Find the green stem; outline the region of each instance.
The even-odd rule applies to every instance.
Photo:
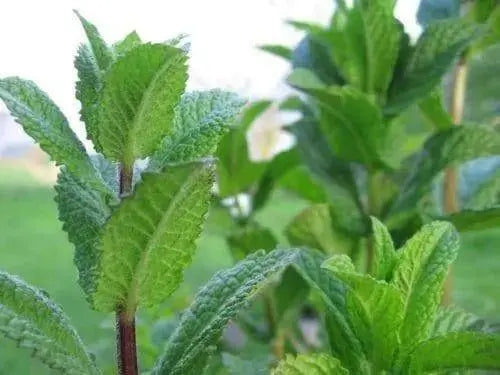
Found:
[[[119,373],[121,375],[137,375],[138,373],[136,342],[135,317],[135,313],[131,314],[121,309],[117,311],[116,315],[117,333],[117,353]],[[130,167],[121,166],[120,171],[119,180],[120,196],[123,197],[127,195],[131,192],[132,188],[133,169]]]

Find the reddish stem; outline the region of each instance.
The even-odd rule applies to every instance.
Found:
[[[120,375],[137,375],[138,371],[136,347],[135,317],[130,318],[123,312],[117,312],[117,347],[119,371]]]

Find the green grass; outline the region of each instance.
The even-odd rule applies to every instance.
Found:
[[[47,291],[65,310],[85,341],[97,355],[99,363],[109,365],[114,359],[114,353],[112,316],[95,312],[89,309],[76,282],[77,275],[72,262],[73,248],[68,242],[59,222],[51,188],[39,185],[27,175],[19,171],[0,169],[0,268],[20,276],[27,281]],[[500,271],[500,252],[498,248],[500,230],[464,235],[462,248],[454,273],[456,289],[454,295],[457,304],[487,318],[500,320],[500,289],[498,285],[498,275]],[[225,217],[219,212],[212,212],[205,232],[199,242],[199,248],[192,266],[187,273],[183,293],[189,296],[217,270],[231,265],[231,260],[223,238]],[[16,349],[12,343],[0,338],[0,374],[24,375],[29,374],[43,375],[52,373],[36,361],[31,359],[26,351]],[[272,228],[277,235],[281,235],[283,227],[289,219],[304,207],[304,202],[296,200],[283,193],[277,193],[273,198],[272,204],[258,215],[259,220]],[[182,304],[188,303],[188,297]]]

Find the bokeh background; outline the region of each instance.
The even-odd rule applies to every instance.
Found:
[[[218,87],[235,91],[251,100],[284,98],[290,91],[283,81],[289,70],[287,63],[258,50],[255,46],[268,43],[295,45],[303,35],[284,22],[291,19],[326,23],[333,7],[333,0],[172,0],[160,1],[46,0],[0,1],[0,76],[18,75],[33,80],[52,97],[70,120],[73,128],[81,139],[85,138],[84,128],[79,121],[79,106],[74,97],[75,72],[72,58],[85,35],[71,9],[76,9],[97,25],[107,41],[114,42],[135,28],[144,40],[163,41],[184,32],[190,36],[191,49],[189,89],[206,89]],[[52,186],[57,175],[57,169],[11,118],[4,105],[0,102],[0,268],[17,275],[47,291],[65,310],[101,363],[113,360],[113,317],[90,311],[76,283],[76,270],[72,264],[73,251],[58,221]],[[454,273],[456,285],[454,299],[457,304],[485,318],[500,320],[500,268],[499,229],[464,235],[460,254]],[[187,305],[193,292],[217,270],[232,264],[222,233],[226,217],[213,211],[201,239],[194,263],[188,271],[182,288],[158,311],[144,313],[140,316],[139,335],[147,336],[151,332],[145,328],[159,316],[164,316]],[[471,120],[500,121],[500,50],[496,48],[472,62],[466,116]],[[288,120],[271,107],[252,127],[248,136],[251,157],[256,161],[269,158],[293,143],[293,139],[282,127]],[[277,191],[266,209],[259,213],[258,219],[271,228],[279,238],[284,225],[307,204],[283,191]],[[0,374],[45,374],[49,372],[5,340],[0,338]],[[399,0],[396,13],[414,39],[421,32],[416,20],[417,0]],[[484,97],[498,99],[485,102]]]

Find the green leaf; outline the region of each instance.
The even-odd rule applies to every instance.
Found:
[[[57,183],[55,187],[56,193],[55,199],[58,207],[59,215],[59,220],[63,222],[63,230],[67,232],[69,241],[75,246],[75,253],[74,260],[79,272],[79,283],[89,300],[95,291],[100,253],[98,246],[101,229],[111,215],[111,211],[106,202],[106,197],[101,193],[79,179],[63,168],[59,173]]]
[[[136,188],[134,194],[123,201],[107,223],[101,237],[101,255],[97,288],[94,297],[94,304],[97,309],[103,311],[125,310],[130,317],[138,306],[150,306],[160,303],[176,289],[182,280],[183,271],[191,261],[195,246],[195,241],[201,232],[203,222],[208,209],[213,179],[213,164],[208,162],[200,162],[182,165],[169,166],[161,173],[147,173],[142,176],[142,181]]]
[[[204,92],[195,92],[184,94],[175,112],[173,128],[173,133],[163,140],[160,147],[151,158],[148,169],[160,169],[168,163],[191,161],[214,154],[221,139],[227,132],[233,124],[235,118],[244,103],[236,94],[219,90],[213,90]]]
[[[380,164],[383,160],[383,154],[387,129],[382,120],[382,115],[379,109],[367,95],[352,87],[337,87],[333,86],[326,89],[306,88],[309,93],[320,102],[320,124],[323,134],[331,148],[340,158],[350,161],[358,161],[368,166]]]
[[[500,133],[486,127],[474,126],[458,126],[432,136],[426,141],[421,152],[416,155],[413,166],[406,180],[403,184],[400,194],[392,208],[393,213],[416,208],[415,202],[418,202],[425,194],[429,192],[433,178],[437,176],[440,171],[451,165],[461,163],[481,157],[490,156],[500,154]]]
[[[472,331],[476,331],[480,328],[482,328],[486,325],[483,321],[472,314],[464,311],[456,307],[449,307],[438,310],[430,337],[440,336],[451,332]]]
[[[250,222],[244,226],[235,230],[228,236],[227,241],[230,250],[234,260],[237,261],[244,259],[248,255],[258,250],[262,249],[266,251],[270,251],[276,247],[278,243],[275,237],[270,230],[255,222]]]
[[[118,42],[113,45],[113,49],[116,55],[119,56],[123,55],[130,51],[132,49],[142,44],[142,41],[140,37],[135,30],[131,32],[125,38]]]
[[[285,173],[279,180],[279,185],[283,188],[298,195],[299,197],[311,202],[318,203],[327,201],[327,196],[324,188],[315,176],[314,177],[305,165],[299,165]]]
[[[107,191],[95,169],[82,144],[70,127],[66,118],[52,100],[32,82],[15,77],[4,78],[0,80],[0,96],[18,123],[22,125],[24,131],[38,143],[43,150],[47,152],[56,165],[65,165],[71,173],[86,181],[102,191]]]
[[[358,3],[346,12],[344,22],[334,23],[329,35],[330,41],[335,49],[333,56],[336,63],[341,70],[348,83],[366,93],[379,95],[383,100],[392,78],[392,74],[397,60],[401,35],[401,31],[393,14],[394,1],[375,0],[370,2]]]
[[[424,26],[428,25],[432,22],[437,20],[456,17],[460,17],[460,0],[421,0],[417,13],[417,19],[420,24]]]
[[[286,60],[291,60],[292,56],[292,50],[288,47],[281,45],[264,45],[257,47],[261,50],[269,53],[282,58]]]
[[[59,307],[48,297],[46,293],[33,287],[16,277],[0,271],[0,334],[16,342],[18,346],[30,350],[33,355],[51,368],[62,374],[78,375],[83,374],[100,374],[99,370],[95,366],[90,355],[86,350],[81,339],[71,325],[69,320]]]
[[[172,375],[179,375],[187,373],[197,362],[199,358],[204,356],[208,346],[217,341],[226,324],[247,306],[249,300],[274,276],[296,260],[298,254],[298,250],[276,250],[268,254],[260,251],[251,255],[230,269],[218,272],[197,294],[191,307],[184,313],[180,324],[168,341],[165,352],[160,358],[152,372],[153,375],[167,374]]]
[[[332,354],[348,366],[350,371],[356,374],[360,373],[361,364],[364,359],[361,345],[354,333],[353,328],[348,318],[346,302],[346,285],[329,271],[321,267],[325,259],[323,255],[316,251],[302,251],[294,265],[297,271],[309,285],[313,291],[319,294],[325,305],[326,309],[326,318],[327,330]]]
[[[481,28],[476,25],[462,19],[448,19],[434,22],[427,28],[418,40],[412,54],[408,60],[402,75],[394,80],[389,92],[388,102],[384,112],[388,114],[397,114],[415,102],[424,98],[437,86],[454,61],[455,57],[461,53],[465,48],[481,34]]]
[[[325,89],[328,87],[321,80],[313,71],[303,68],[295,68],[292,72],[287,78],[288,84],[295,88],[304,90]]]
[[[251,103],[243,112],[239,121],[234,128],[229,131],[222,139],[217,150],[217,156],[219,161],[217,171],[219,194],[221,197],[225,197],[237,194],[243,192],[247,189],[259,179],[265,169],[265,163],[254,163],[249,158],[248,146],[246,138],[246,133],[257,117],[264,113],[272,103],[266,100]]]
[[[405,319],[400,333],[401,345],[401,353],[408,353],[420,342],[426,339],[431,331],[435,316],[441,301],[442,287],[450,265],[456,258],[458,247],[458,236],[452,225],[446,222],[437,221],[426,225],[409,240],[403,247],[394,269],[394,274],[392,282],[404,294]]]
[[[128,52],[113,64],[104,78],[104,84],[99,104],[99,142],[102,147],[104,155],[113,160],[122,162],[130,167],[136,159],[146,157],[153,153],[159,146],[161,139],[172,132],[175,108],[179,102],[185,87],[187,76],[186,55],[180,50],[171,46],[159,44],[142,44]]]
[[[460,232],[471,231],[493,228],[497,228],[500,224],[500,206],[496,206],[488,209],[480,210],[464,210],[445,217],[443,219],[451,222]]]
[[[481,183],[470,198],[469,198],[465,204],[465,209],[475,210],[479,210],[488,208],[497,205],[500,201],[500,168],[499,168],[491,174],[485,181]]]
[[[438,336],[422,343],[412,352],[406,373],[412,375],[447,370],[474,369],[495,370],[500,369],[500,335],[491,335],[472,332],[454,332],[442,336]]]
[[[105,72],[113,62],[113,53],[111,49],[106,44],[95,26],[83,17],[80,15],[78,11],[74,11],[80,21],[87,36],[89,42],[92,55],[99,68],[101,72]]]
[[[285,230],[288,239],[291,244],[295,246],[308,246],[322,251],[328,254],[341,253],[350,253],[354,244],[354,239],[338,227],[333,213],[334,209],[328,204],[317,204],[306,208],[295,217],[287,226]]]
[[[374,251],[373,265],[371,273],[376,279],[385,280],[390,280],[392,277],[393,268],[398,257],[390,234],[384,224],[374,217],[371,216],[373,236],[373,253]]]
[[[339,360],[327,354],[321,353],[315,354],[299,354],[296,358],[289,355],[279,363],[278,367],[272,371],[272,375],[348,375],[349,371],[344,368]]]
[[[273,299],[275,308],[276,320],[282,326],[286,323],[288,319],[293,319],[294,326],[301,313],[301,309],[308,296],[309,286],[293,267],[288,267],[283,273],[281,279],[274,289],[273,292]]]
[[[323,263],[323,267],[329,269],[349,286],[347,293],[347,311],[354,330],[363,347],[366,357],[371,361],[374,371],[390,370],[399,341],[399,331],[403,322],[403,297],[401,292],[394,286],[384,281],[376,280],[368,275],[357,273],[348,255],[335,255]]]
[[[441,131],[445,130],[450,128],[453,124],[451,117],[445,109],[442,100],[441,90],[434,90],[427,98],[423,100],[419,103],[419,107],[424,117],[436,130]]]

